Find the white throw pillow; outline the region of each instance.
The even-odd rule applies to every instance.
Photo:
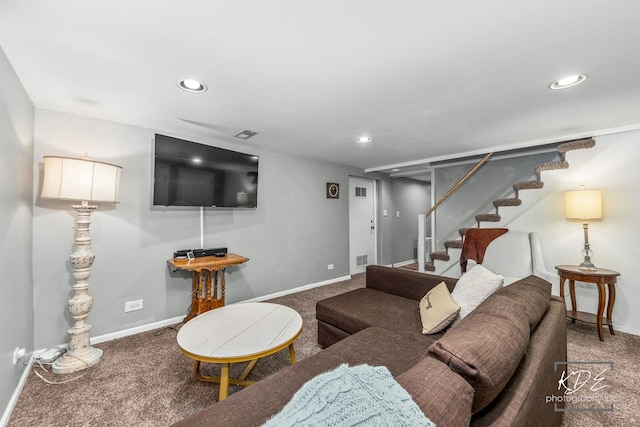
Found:
[[[479,263],[461,276],[451,294],[452,299],[461,307],[459,315],[454,324],[467,315],[485,300],[489,296],[503,286],[504,280],[503,276],[494,274]]]

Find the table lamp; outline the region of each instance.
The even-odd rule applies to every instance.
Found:
[[[601,190],[585,190],[584,186],[580,186],[580,190],[565,192],[565,218],[571,220],[580,220],[583,222],[584,238],[584,248],[582,252],[584,256],[583,262],[578,266],[580,270],[592,271],[597,269],[591,261],[592,252],[590,248],[588,237],[588,224],[589,220],[598,220],[602,219],[602,199]]]
[[[86,321],[94,299],[88,294],[90,271],[95,256],[91,251],[91,241],[89,230],[91,213],[98,207],[88,202],[118,202],[120,177],[122,168],[115,165],[83,158],[44,156],[44,177],[41,198],[78,201],[82,203],[70,206],[77,212],[76,223],[74,252],[69,256],[75,282],[72,287],[75,295],[68,301],[68,310],[76,323],[68,330],[69,338],[66,352],[52,364],[52,373],[69,373],[81,370],[96,364],[101,358],[102,350],[90,346],[89,333],[91,326]]]

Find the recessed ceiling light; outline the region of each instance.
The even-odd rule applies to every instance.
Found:
[[[205,85],[194,79],[185,79],[178,82],[178,86],[182,89],[188,92],[196,93],[200,93],[204,92],[208,89]]]
[[[568,88],[579,84],[585,81],[587,77],[584,75],[571,75],[558,80],[553,83],[549,86],[550,89],[555,90]]]
[[[397,172],[401,170],[398,168],[394,168],[390,171],[395,172]]]
[[[372,138],[367,136],[361,136],[363,137],[359,137],[355,140],[359,143],[368,143],[372,141]]]

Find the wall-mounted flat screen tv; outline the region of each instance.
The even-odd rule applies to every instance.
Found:
[[[155,157],[154,166],[153,205],[162,206],[195,206],[225,208],[257,208],[258,168],[259,158],[257,156],[197,143],[162,135],[156,133],[154,153]]]

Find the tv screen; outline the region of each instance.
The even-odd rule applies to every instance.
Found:
[[[153,205],[164,206],[196,206],[226,208],[257,208],[258,156],[243,153],[157,134],[155,134],[155,151],[153,197]]]

